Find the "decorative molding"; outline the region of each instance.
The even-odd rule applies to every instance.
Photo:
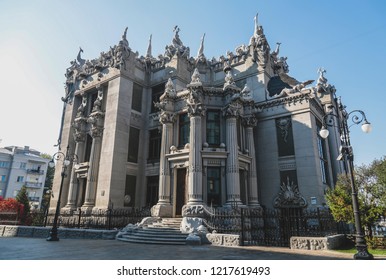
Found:
[[[298,186],[292,182],[291,183],[288,177],[287,179],[287,183],[283,182],[280,188],[279,192],[274,201],[274,207],[277,208],[297,208],[302,207],[302,208],[307,206],[307,203],[305,199],[300,193]]]
[[[276,120],[276,126],[280,129],[281,133],[281,136],[284,142],[287,143],[288,139],[289,132],[289,128],[290,130],[292,125],[291,118],[292,117],[283,117]]]

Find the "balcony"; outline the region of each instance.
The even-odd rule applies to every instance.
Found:
[[[35,188],[41,188],[43,185],[43,183],[31,182],[27,182],[25,183],[26,187]]]
[[[33,174],[42,175],[44,174],[44,170],[36,169],[27,169],[27,173],[29,174]]]

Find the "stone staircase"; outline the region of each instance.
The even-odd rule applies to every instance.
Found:
[[[181,233],[180,229],[180,225],[182,220],[181,218],[164,218],[161,220],[153,223],[146,226],[141,227],[137,227],[117,238],[117,240],[128,242],[137,243],[157,244],[180,245],[185,245],[188,234]]]

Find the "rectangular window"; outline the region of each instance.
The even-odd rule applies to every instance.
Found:
[[[156,204],[157,204],[158,200],[159,190],[159,176],[148,176],[147,179],[147,186],[146,203],[148,206],[152,206]]]
[[[128,152],[128,156],[127,161],[130,162],[137,163],[138,161],[139,140],[140,130],[134,127],[130,127],[129,143]]]
[[[154,113],[158,111],[158,108],[154,106],[154,104],[159,102],[160,100],[160,96],[164,93],[165,87],[165,83],[158,85],[152,88],[152,98],[151,109],[151,113]]]
[[[294,149],[294,144],[292,126],[291,117],[284,117],[282,118],[276,119],[276,123],[277,137],[279,156],[290,156],[295,154]]]
[[[26,169],[26,163],[22,163],[24,162],[20,163],[20,169]]]
[[[190,120],[187,114],[182,114],[180,115],[179,116],[179,147],[183,147],[185,144],[189,143],[190,131]]]
[[[207,205],[210,206],[217,207],[221,206],[221,168],[219,167],[208,167],[207,170]]]
[[[5,182],[6,180],[6,175],[0,175],[0,182]]]
[[[23,182],[24,180],[24,176],[18,176],[17,178],[17,182]]]
[[[152,161],[157,160],[159,161],[160,157],[161,145],[161,137],[162,133],[158,130],[160,129],[153,129],[149,131],[149,138],[148,161]]]
[[[218,111],[208,111],[207,114],[206,121],[206,125],[207,143],[211,146],[216,146],[220,145],[220,112]]]
[[[317,125],[317,132],[316,130],[317,138],[318,154],[319,158],[321,174],[321,177],[322,183],[327,184],[329,184],[328,168],[328,164],[325,143],[326,140],[322,138],[319,134],[319,132],[321,129],[321,125],[319,122]]]
[[[134,83],[133,84],[133,88],[132,101],[132,105],[131,107],[132,109],[138,111],[136,112],[141,112],[142,106],[142,97],[143,87],[138,84]]]
[[[136,184],[136,176],[130,175],[126,175],[125,193],[124,198],[124,207],[134,207],[135,205]]]
[[[0,169],[1,167],[6,168],[10,167],[10,162],[4,161],[0,161]]]

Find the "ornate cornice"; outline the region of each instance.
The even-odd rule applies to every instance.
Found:
[[[257,110],[262,110],[270,108],[275,107],[286,105],[290,106],[292,105],[296,105],[297,103],[308,102],[309,102],[309,100],[313,98],[313,95],[309,92],[305,93],[302,93],[289,96],[272,100],[261,103],[257,103],[255,106]]]

